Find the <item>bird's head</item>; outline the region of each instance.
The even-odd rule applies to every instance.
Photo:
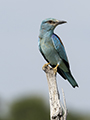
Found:
[[[66,23],[66,21],[61,21],[53,18],[49,18],[44,20],[43,20],[41,24],[40,30],[51,31],[52,30],[53,31],[56,26],[60,24]]]

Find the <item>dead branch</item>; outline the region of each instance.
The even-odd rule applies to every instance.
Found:
[[[50,114],[51,120],[66,120],[67,115],[67,111],[65,99],[64,93],[62,90],[63,96],[63,101],[64,105],[61,104],[60,98],[60,94],[59,94],[56,80],[56,75],[54,73],[53,68],[48,67],[50,66],[44,66],[46,67],[41,68],[45,71],[48,83],[49,91],[50,105]]]

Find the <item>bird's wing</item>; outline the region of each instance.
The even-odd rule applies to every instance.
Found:
[[[58,53],[60,57],[64,62],[68,68],[69,70],[69,64],[67,56],[65,50],[64,46],[60,38],[55,34],[52,35],[52,40],[54,47]]]

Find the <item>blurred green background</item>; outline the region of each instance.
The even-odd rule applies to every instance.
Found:
[[[50,114],[49,103],[47,104],[45,100],[41,97],[32,96],[30,97],[26,97],[20,98],[16,100],[15,100],[8,105],[8,108],[6,113],[2,116],[1,114],[0,119],[1,120],[50,120]],[[75,111],[73,111],[68,109],[68,113],[67,120],[90,120],[90,118],[89,114],[81,114]],[[5,111],[5,108],[4,109]]]

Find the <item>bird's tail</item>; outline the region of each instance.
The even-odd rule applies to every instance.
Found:
[[[70,72],[66,72],[65,74],[67,79],[71,85],[75,88],[76,86],[79,87],[77,83],[73,77]]]

